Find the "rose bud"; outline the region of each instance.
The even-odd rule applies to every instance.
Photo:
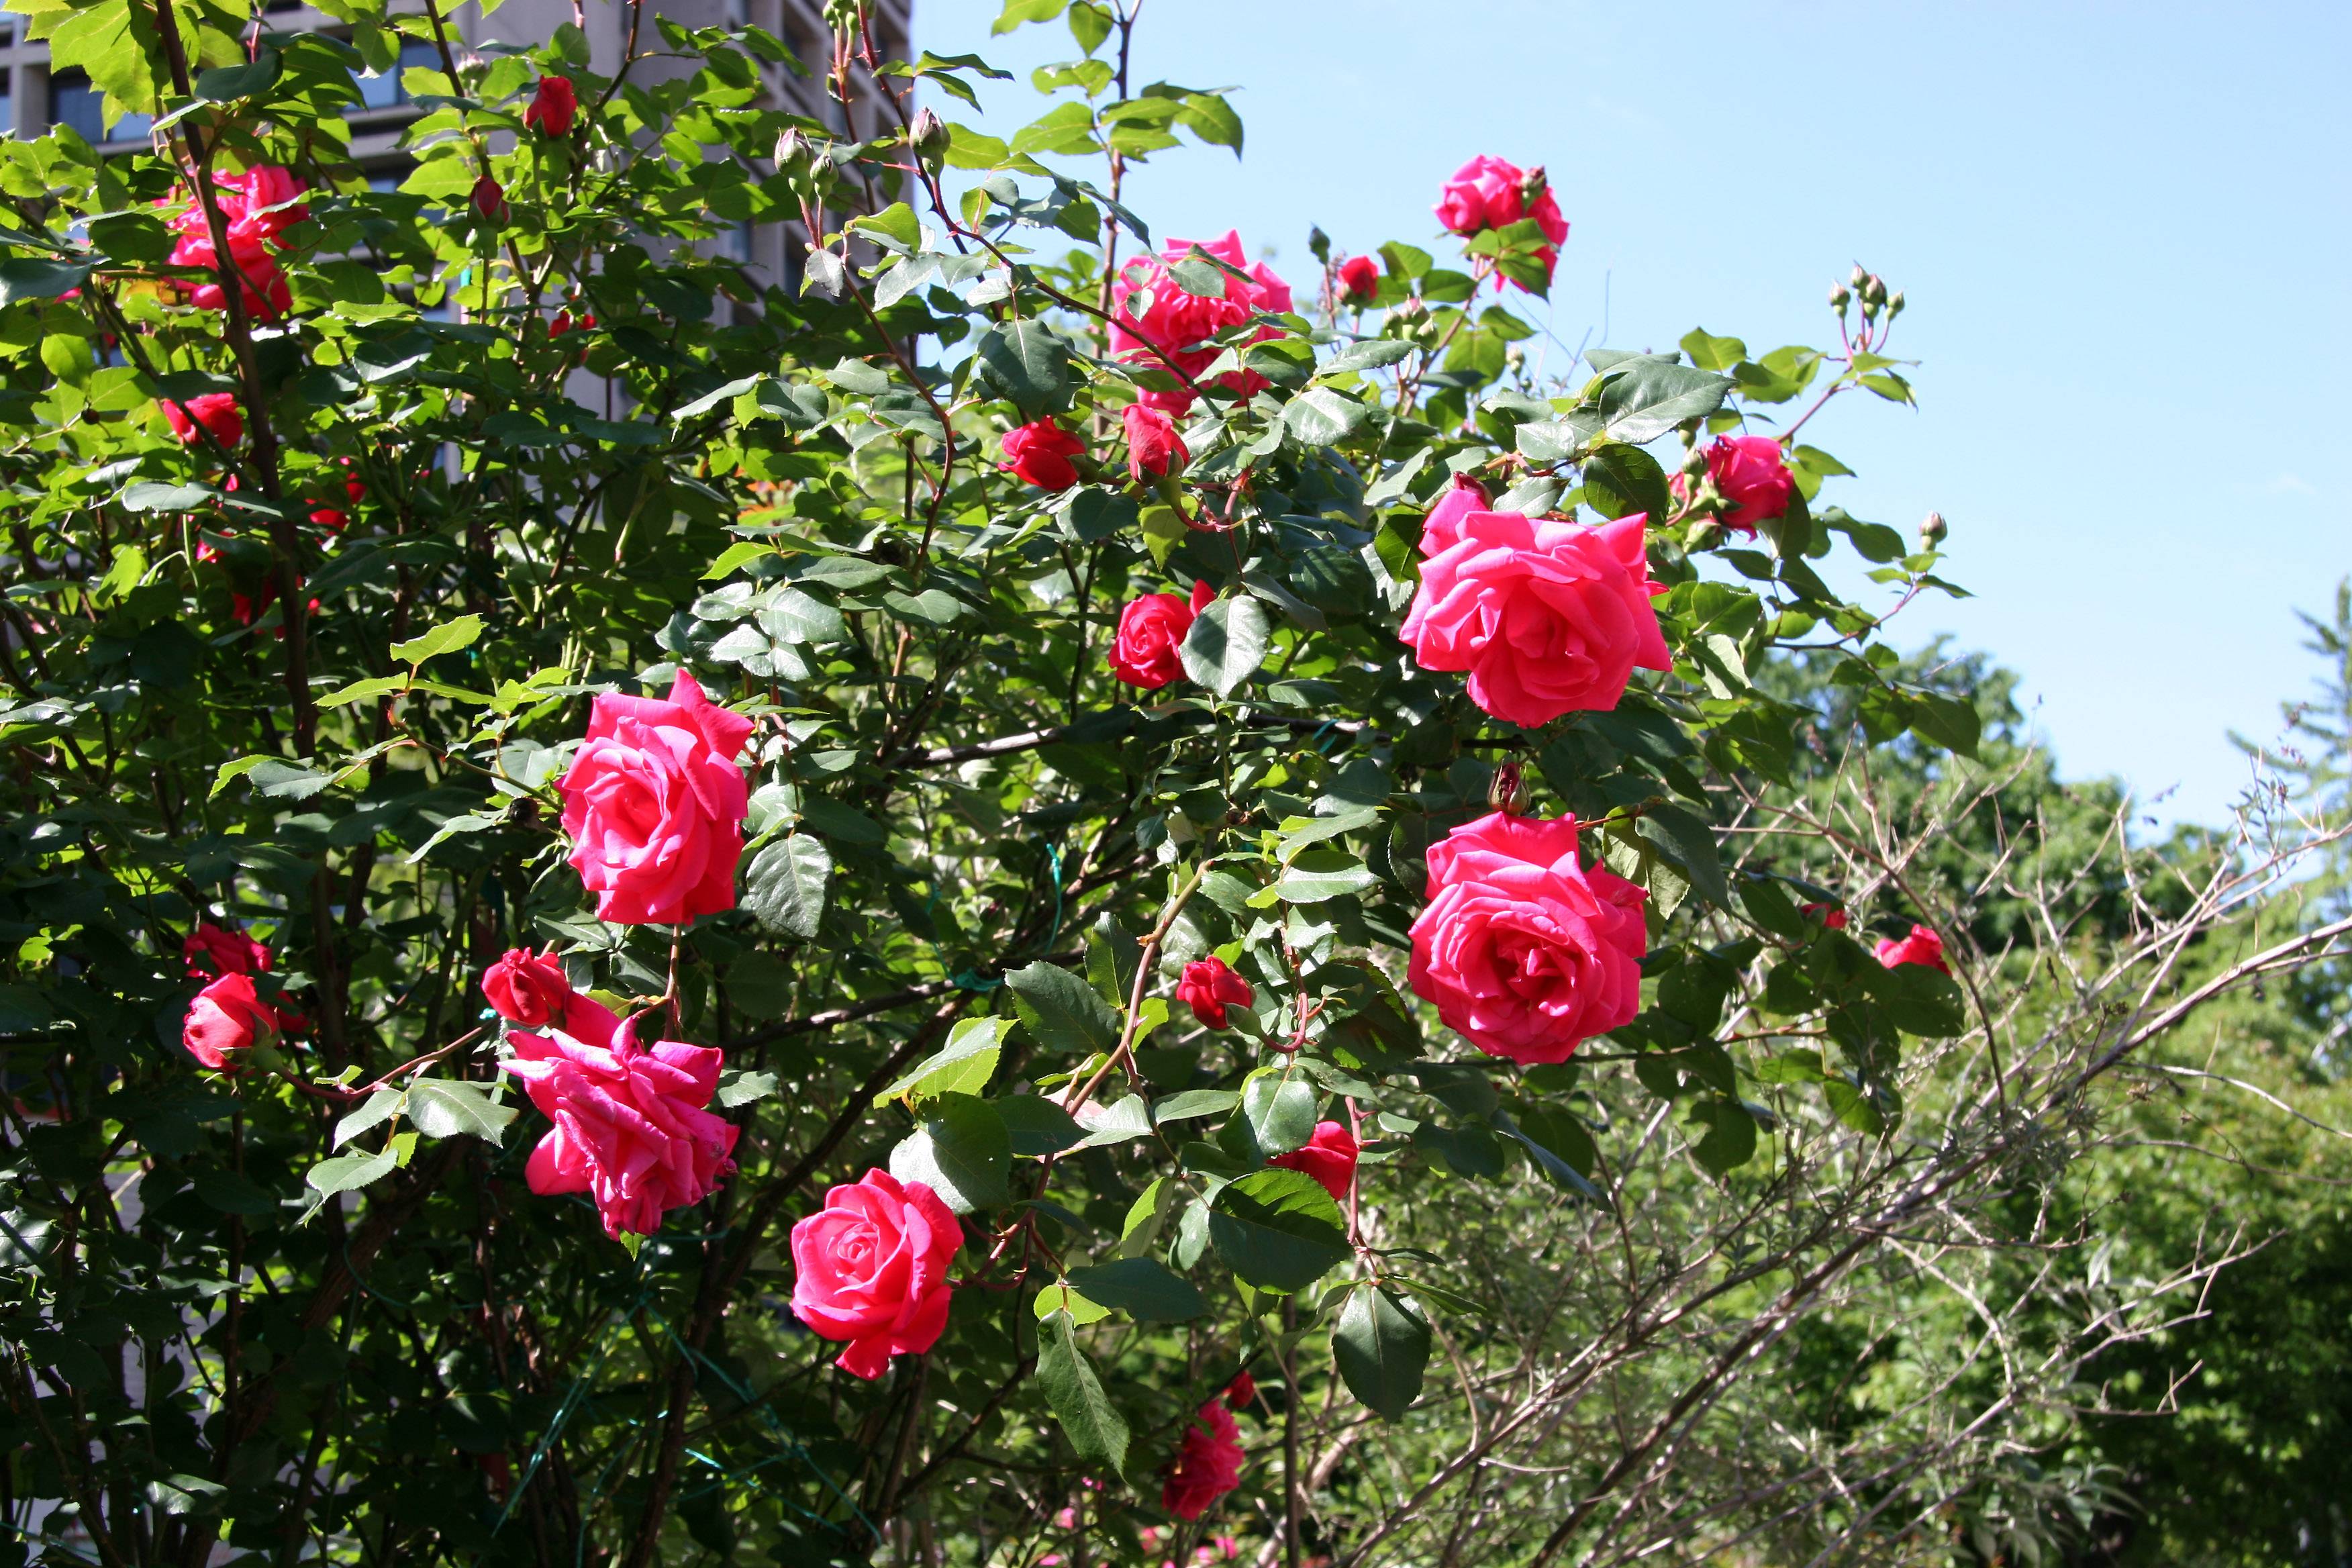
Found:
[[[1360,255],[1349,258],[1340,265],[1338,274],[1341,300],[1360,306],[1371,303],[1378,292],[1380,273],[1378,266],[1371,257]]]
[[[525,129],[535,129],[548,136],[560,139],[570,135],[573,128],[577,112],[576,90],[570,79],[559,75],[547,75],[539,79],[534,95],[523,116]]]
[[[1254,1000],[1254,988],[1223,960],[1213,955],[1185,965],[1176,990],[1177,997],[1190,1006],[1199,1023],[1214,1031],[1228,1027],[1228,1007],[1235,1005],[1247,1007]]]
[[[484,173],[472,187],[469,198],[470,204],[483,220],[494,226],[503,226],[509,219],[510,212],[502,185],[491,174]]]
[[[1121,415],[1129,448],[1129,467],[1133,479],[1141,484],[1147,476],[1160,477],[1191,463],[1190,450],[1176,430],[1173,418],[1165,411],[1139,403],[1129,405]]]

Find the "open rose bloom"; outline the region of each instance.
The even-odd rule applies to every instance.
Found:
[[[1201,1407],[1193,1423],[1184,1433],[1176,1457],[1165,1469],[1161,1501],[1168,1511],[1185,1521],[1197,1521],[1218,1499],[1238,1488],[1244,1458],[1234,1417],[1222,1402],[1213,1399]]]
[[[668,1041],[640,1047],[634,1017],[604,1040],[581,1039],[559,1028],[509,1036],[514,1053],[505,1069],[522,1081],[532,1103],[554,1123],[530,1154],[525,1172],[531,1191],[542,1194],[586,1193],[593,1198],[608,1237],[656,1234],[666,1211],[702,1201],[730,1170],[739,1129],[708,1109],[724,1059],[721,1049]]]
[[[856,1184],[831,1188],[823,1209],[797,1222],[790,1245],[796,1272],[792,1305],[797,1318],[824,1339],[849,1342],[835,1364],[866,1380],[881,1377],[894,1354],[928,1352],[944,1331],[952,1293],[946,1269],[963,1242],[961,1225],[943,1201],[923,1182],[901,1182],[887,1171],[875,1169]]]
[[[274,256],[285,247],[285,231],[309,216],[302,182],[282,167],[261,165],[241,173],[214,175],[214,191],[229,247],[228,268],[240,285],[240,303],[249,317],[269,321],[284,315],[291,307],[290,287]],[[184,208],[171,219],[170,226],[179,237],[168,259],[172,266],[215,268],[214,279],[189,280],[192,302],[201,309],[226,310],[227,299],[216,274],[221,262],[209,216],[200,199],[191,195]]]
[[[1206,340],[1260,313],[1287,312],[1293,307],[1289,286],[1262,262],[1249,263],[1235,230],[1214,241],[1171,239],[1158,255],[1134,257],[1122,267],[1113,285],[1109,344],[1115,357],[1165,371],[1169,361],[1194,378],[1222,352]],[[1196,246],[1243,275],[1223,274],[1224,294],[1204,297],[1186,293],[1168,269],[1168,263],[1185,259]],[[1178,415],[1187,412],[1195,397],[1181,386],[1172,391],[1142,391],[1142,403]],[[1245,397],[1271,384],[1262,374],[1236,371],[1220,377],[1223,387]],[[1252,338],[1260,342],[1278,335],[1273,328],[1262,326]]]
[[[1125,606],[1107,658],[1111,671],[1120,682],[1144,689],[1157,689],[1173,682],[1184,673],[1180,651],[1196,617],[1215,597],[1214,590],[1205,582],[1196,581],[1189,599],[1171,594],[1144,595]]]
[[[1537,252],[1545,278],[1549,279],[1557,261],[1557,247],[1565,243],[1570,229],[1547,184],[1540,186],[1531,202],[1527,195],[1532,174],[1504,159],[1482,154],[1468,161],[1446,183],[1433,211],[1449,232],[1465,237],[1531,218],[1549,243]]]
[[[1458,489],[1442,500],[1424,527],[1423,549],[1434,544],[1401,633],[1423,669],[1468,671],[1468,693],[1484,712],[1531,729],[1575,710],[1608,710],[1622,697],[1633,668],[1665,670],[1672,662],[1649,600],[1665,589],[1648,578],[1642,513],[1593,527],[1468,508]]]
[[[680,670],[666,700],[603,694],[594,700],[586,740],[562,780],[563,828],[574,842],[569,860],[597,900],[597,918],[614,923],[682,923],[736,907],[734,876],[742,847],[741,826],[749,805],[746,781],[735,760],[751,732],[751,721],[712,703],[691,676]]]
[[[1602,868],[1583,868],[1579,861],[1576,818],[1542,819],[1497,812],[1461,826],[1428,852],[1428,905],[1411,928],[1410,985],[1436,1006],[1443,1021],[1484,1052],[1528,1065],[1564,1062],[1582,1040],[1627,1025],[1640,1010],[1640,963],[1647,944],[1643,889]]]

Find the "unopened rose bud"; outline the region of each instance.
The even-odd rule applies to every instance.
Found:
[[[1695,444],[1687,451],[1681,465],[1681,472],[1694,479],[1706,472],[1708,466],[1706,449]]]
[[[1841,316],[1844,315],[1852,300],[1852,293],[1844,284],[1834,284],[1829,294],[1829,301]]]
[[[1931,511],[1920,524],[1917,531],[1923,542],[1931,547],[1938,545],[1947,538],[1948,531],[1948,523],[1939,512]]]
[[[1328,265],[1330,249],[1329,237],[1317,226],[1311,226],[1307,240],[1309,251],[1319,264]]]
[[[1902,311],[1905,306],[1905,295],[1899,289],[1892,294],[1888,300],[1887,309],[1890,320]]]
[[[1849,279],[1850,286],[1858,292],[1864,289],[1870,274],[1857,262],[1853,268]]]
[[[1883,305],[1887,300],[1887,291],[1881,277],[1873,273],[1867,280],[1864,294],[1865,299],[1874,303]]]
[[[1548,187],[1548,174],[1543,165],[1537,165],[1528,169],[1523,176],[1521,187],[1524,201],[1531,205]]]
[[[1515,377],[1518,376],[1524,369],[1526,359],[1524,351],[1518,344],[1513,344],[1507,348],[1505,357],[1507,373]]]
[[[799,130],[788,128],[780,136],[775,145],[773,160],[780,171],[791,171],[804,156],[805,141]]]
[[[493,226],[503,226],[509,220],[509,210],[502,186],[491,174],[484,173],[477,181],[470,194],[470,203],[483,220]]]
[[[1507,762],[1499,764],[1489,785],[1488,803],[1493,810],[1517,815],[1525,812],[1532,798],[1524,779],[1521,765],[1516,762]]]
[[[943,165],[952,135],[946,123],[929,108],[919,111],[910,127],[909,142],[919,160],[927,170],[936,174]]]

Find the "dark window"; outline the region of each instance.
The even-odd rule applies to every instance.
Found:
[[[101,96],[79,67],[53,71],[49,79],[49,123],[68,125],[91,144],[143,141],[149,133],[152,117],[137,113],[124,114],[110,130],[104,125]]]
[[[401,83],[401,75],[407,68],[421,67],[438,69],[442,62],[437,48],[428,42],[412,39],[403,41],[399,60],[392,69],[380,75],[354,77],[354,84],[362,98],[361,112],[395,109],[411,101]]]

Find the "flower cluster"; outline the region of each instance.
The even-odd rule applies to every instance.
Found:
[[[243,311],[254,320],[277,320],[291,309],[290,288],[275,255],[285,247],[285,232],[309,216],[302,182],[282,167],[259,165],[241,173],[213,175],[213,194],[226,236],[228,252],[225,266],[204,201],[194,198],[169,222],[178,239],[168,259],[175,267],[211,268],[215,276],[194,286],[191,301],[203,310],[226,310],[228,300],[219,276],[224,271],[236,278]]]
[[[1135,257],[1121,268],[1112,287],[1111,351],[1118,358],[1165,372],[1171,363],[1187,378],[1196,378],[1221,352],[1208,341],[1261,313],[1289,311],[1293,300],[1287,284],[1262,262],[1248,262],[1236,230],[1211,242],[1171,238],[1158,254]],[[1221,263],[1222,294],[1198,295],[1189,292],[1170,270],[1170,265],[1190,257],[1196,248]],[[1192,388],[1181,386],[1174,390],[1146,390],[1139,395],[1144,404],[1179,416],[1188,411],[1195,399]],[[1238,396],[1250,396],[1270,384],[1255,372],[1232,372],[1219,377],[1219,385]],[[1261,326],[1249,340],[1263,341],[1280,335],[1273,326]]]

